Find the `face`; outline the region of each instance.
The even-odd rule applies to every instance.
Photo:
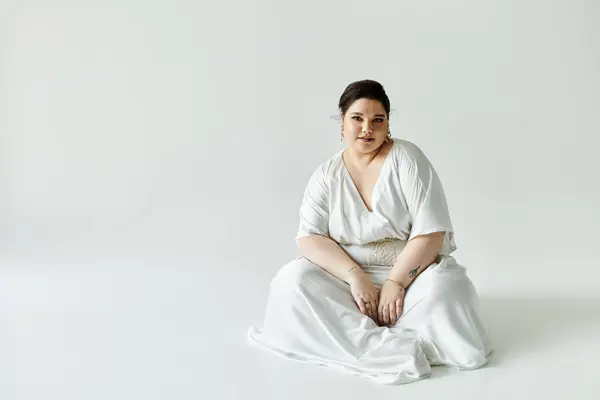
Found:
[[[379,101],[370,99],[359,99],[354,102],[342,116],[344,136],[350,147],[359,152],[364,153],[368,153],[377,150],[384,142],[387,136],[389,124],[386,112],[383,106]],[[363,140],[364,137],[369,140]]]

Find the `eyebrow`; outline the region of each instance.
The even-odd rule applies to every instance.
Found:
[[[351,114],[363,116],[363,114],[359,112],[352,112]],[[385,115],[383,114],[377,114],[373,117],[385,117]]]

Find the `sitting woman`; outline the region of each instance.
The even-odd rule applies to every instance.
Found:
[[[296,240],[302,255],[281,268],[271,282],[263,329],[252,326],[247,334],[251,342],[288,358],[334,368],[387,384],[407,383],[430,376],[432,365],[445,365],[465,370],[478,368],[484,365],[491,350],[490,338],[480,319],[477,293],[464,268],[450,254],[457,249],[445,195],[438,174],[420,148],[410,141],[391,137],[389,130],[390,101],[379,82],[365,80],[349,84],[339,100],[342,123],[341,139],[349,145],[328,159],[314,171],[305,190],[300,210],[300,223]]]

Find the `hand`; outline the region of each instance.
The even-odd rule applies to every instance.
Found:
[[[402,313],[404,297],[406,292],[403,286],[393,281],[386,280],[380,290],[379,297],[378,318],[382,325],[391,326],[395,324]]]
[[[377,309],[378,311],[378,301],[379,297],[378,288],[373,283],[369,276],[365,272],[360,269],[357,269],[358,272],[354,273],[348,280],[352,295],[362,314],[369,316],[371,318],[379,325]]]

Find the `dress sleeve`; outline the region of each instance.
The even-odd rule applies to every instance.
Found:
[[[442,255],[448,255],[457,249],[454,238],[454,231],[450,216],[446,198],[441,182],[438,175],[430,161],[418,146],[409,142],[403,146],[404,150],[401,154],[399,167],[400,179],[400,184],[407,204],[411,222],[411,228],[408,241],[419,235],[424,235],[436,232],[445,232],[444,239],[440,253]]]
[[[296,239],[307,236],[314,235],[329,236],[329,189],[325,178],[326,176],[325,166],[321,165],[313,173],[305,189],[300,208],[299,216],[300,220],[298,229]]]

